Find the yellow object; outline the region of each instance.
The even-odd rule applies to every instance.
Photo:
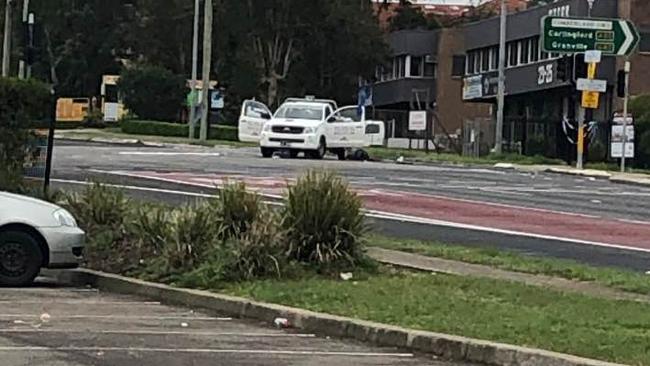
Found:
[[[584,126],[581,126],[578,131],[578,139],[577,144],[578,154],[583,154],[584,150],[584,141],[585,143],[584,134]]]
[[[597,64],[595,63],[589,63],[588,66],[588,73],[587,78],[590,79],[595,79],[596,75],[597,68]]]
[[[582,94],[582,107],[585,108],[598,109],[599,105],[599,92],[583,91]]]
[[[72,122],[82,122],[88,114],[90,105],[90,102],[88,98],[61,98],[57,100],[57,106],[56,111],[57,121]]]

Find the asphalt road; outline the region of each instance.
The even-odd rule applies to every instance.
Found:
[[[319,338],[312,334],[305,334],[290,330],[279,330],[264,324],[235,320],[215,314],[207,314],[189,309],[168,306],[138,298],[103,293],[93,289],[63,287],[42,278],[35,287],[24,289],[0,289],[0,363],[4,366],[72,366],[106,365],[132,366],[273,365],[414,365],[453,366],[462,364],[441,362],[395,349],[371,347],[353,342]]]
[[[419,166],[333,160],[318,161],[303,159],[262,159],[255,148],[235,149],[231,148],[175,147],[160,148],[74,143],[59,143],[55,150],[54,175],[57,185],[70,186],[70,181],[95,179],[127,186],[133,195],[171,202],[182,202],[212,193],[215,182],[235,177],[271,196],[280,194],[285,184],[309,169],[336,171],[345,176],[360,194],[372,196],[366,201],[392,216],[372,218],[376,231],[400,237],[440,240],[451,243],[512,249],[530,254],[574,259],[598,265],[610,265],[645,271],[650,267],[650,249],[645,239],[650,231],[650,188],[616,184],[603,180],[546,173],[533,174],[478,167],[463,167],[439,165]],[[481,225],[478,230],[467,225],[477,222]],[[452,226],[439,220],[454,221]]]

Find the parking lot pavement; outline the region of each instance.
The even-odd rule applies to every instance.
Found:
[[[144,299],[103,293],[93,289],[64,287],[42,279],[33,287],[21,289],[0,289],[0,364],[4,366],[47,366],[116,365],[120,366],[215,365],[419,365],[452,366],[452,364],[440,362],[399,350],[373,347],[353,342],[319,338],[311,334],[274,329],[265,324],[235,320],[215,314],[206,314],[188,309],[167,306]]]

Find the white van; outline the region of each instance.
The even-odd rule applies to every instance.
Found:
[[[321,160],[328,151],[338,156],[341,160],[345,159],[347,150],[383,144],[385,129],[382,121],[366,121],[364,108],[353,106],[338,108],[335,102],[330,100],[320,100],[312,98],[290,98],[285,101],[273,115],[268,107],[257,101],[248,100],[243,103],[239,124],[239,141],[258,142],[263,157],[271,157],[275,151],[288,150],[291,157],[296,157],[301,151],[308,157]]]

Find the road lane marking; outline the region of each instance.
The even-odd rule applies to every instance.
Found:
[[[251,354],[274,355],[301,356],[322,356],[355,357],[382,357],[405,358],[413,358],[415,354],[409,353],[393,353],[371,352],[336,352],[318,351],[296,350],[272,350],[250,349],[236,349],[182,348],[160,348],[126,347],[29,347],[31,346],[21,347],[17,346],[15,347],[0,347],[0,352],[128,352],[151,353],[183,353],[206,354]]]
[[[114,188],[123,189],[129,190],[171,194],[178,195],[191,196],[205,198],[211,198],[216,196],[213,194],[204,194],[191,192],[154,188],[136,186],[113,184],[106,184],[102,183],[103,186]],[[68,184],[87,185],[91,185],[95,184],[94,182],[74,180],[58,179],[51,179],[52,182],[63,183]],[[209,188],[215,189],[216,187],[212,186]]]
[[[650,249],[584,240],[562,237],[509,230],[476,225],[457,223],[446,221],[406,215],[382,211],[363,209],[365,215],[372,218],[437,226],[441,226],[468,230],[481,231],[514,236],[518,236],[576,244],[596,246],[629,251],[650,253]],[[461,202],[476,203],[493,206],[520,209],[540,212],[561,214],[563,215],[596,219],[602,217],[590,215],[533,208],[522,207],[496,203],[484,202],[449,197],[428,195],[414,192],[408,192],[414,195],[452,200]],[[279,202],[264,202],[275,205],[283,205]],[[166,191],[152,188],[147,189],[161,192]],[[178,183],[187,185],[187,182],[178,181],[173,183]],[[128,186],[123,186],[123,189],[132,189]],[[190,197],[196,194],[187,192]],[[181,190],[175,194],[183,194]],[[91,184],[87,182],[83,184]]]
[[[395,214],[381,211],[368,210],[367,216],[380,219],[394,220],[413,223],[448,227],[469,230],[481,231],[493,233],[534,238],[539,239],[558,241],[575,244],[587,245],[639,252],[650,253],[650,248],[641,248],[630,246],[598,242],[547,235],[515,231],[468,224],[464,224],[445,221],[433,219],[429,219],[399,214]]]
[[[88,329],[80,330],[68,329],[70,330],[58,329],[35,329],[0,329],[0,334],[50,333],[79,334],[123,335],[166,335],[209,336],[236,336],[247,337],[270,338],[316,338],[315,334],[272,333],[236,332],[221,332],[199,331],[165,331],[143,330],[94,330]]]
[[[0,300],[0,304],[30,305],[33,304],[43,305],[45,307],[60,305],[102,305],[119,306],[123,305],[128,306],[162,306],[160,302],[154,302],[156,301],[149,302],[135,301],[131,302],[107,301],[106,302],[100,301],[74,300],[48,300],[46,303],[42,300],[21,300],[17,299],[15,300]]]
[[[189,152],[153,152],[135,151],[131,152],[125,151],[121,151],[123,152],[119,152],[119,155],[125,155],[130,156],[128,155],[139,156],[212,156],[219,157],[223,155],[220,153],[211,153]]]
[[[59,314],[55,313],[51,313],[52,320],[59,319],[67,320],[76,319],[94,319],[129,320],[162,320],[195,321],[214,321],[218,322],[225,321],[232,321],[232,318],[228,317],[212,317],[192,316],[191,314],[183,315],[170,315],[152,316],[144,315],[140,316],[136,315],[70,315]],[[41,314],[23,314],[0,314],[0,319],[28,318],[40,317]]]

